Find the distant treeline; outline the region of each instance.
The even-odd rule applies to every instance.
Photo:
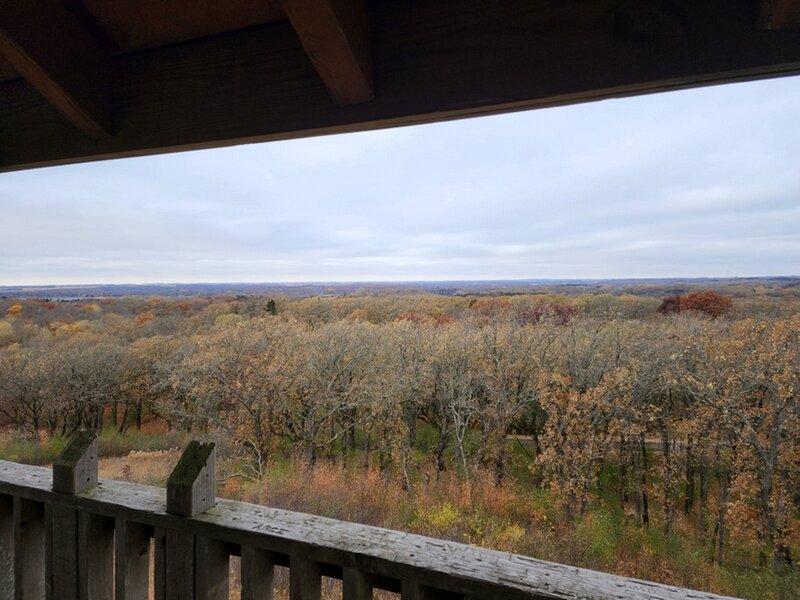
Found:
[[[358,282],[250,283],[111,284],[81,285],[0,286],[0,299],[13,299],[88,300],[92,299],[155,296],[166,298],[216,296],[276,296],[288,298],[303,298],[317,296],[388,295],[431,294],[449,296],[481,296],[545,294],[563,295],[572,297],[583,294],[609,294],[617,296],[625,294],[654,297],[709,290],[728,296],[740,298],[757,294],[780,298],[800,298],[800,277],[778,277],[621,279],[574,279],[552,280],[541,279],[521,280],[471,281]]]
[[[467,478],[490,477],[500,486],[507,479],[509,436],[526,436],[530,483],[549,490],[563,514],[581,514],[596,495],[601,474],[613,468],[618,482],[618,501],[636,523],[672,530],[678,514],[687,514],[720,562],[732,535],[760,544],[774,569],[791,563],[798,536],[800,497],[800,303],[791,298],[779,300],[753,290],[745,297],[732,300],[709,292],[657,298],[633,295],[518,295],[486,298],[427,295],[364,295],[341,298],[220,297],[187,299],[135,298],[89,302],[2,301],[0,328],[0,413],[9,425],[34,435],[113,425],[121,430],[152,420],[218,437],[228,454],[245,460],[247,476],[258,477],[276,453],[302,455],[309,464],[325,459],[371,462],[394,474],[407,491],[422,472],[433,479],[447,468]]]

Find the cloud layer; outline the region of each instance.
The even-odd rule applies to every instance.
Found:
[[[0,257],[0,284],[59,283],[281,281],[707,276],[800,274],[800,78],[787,78],[414,127],[62,167],[0,175],[2,250]]]

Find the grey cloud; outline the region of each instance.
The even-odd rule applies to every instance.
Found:
[[[72,166],[0,175],[3,251],[0,257],[0,283],[427,279],[740,275],[800,273],[800,113],[800,78],[787,78],[416,127]]]

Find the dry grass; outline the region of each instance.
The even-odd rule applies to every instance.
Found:
[[[182,451],[178,448],[169,450],[140,451],[136,450],[131,451],[125,456],[101,458],[99,462],[99,477],[161,486],[164,485],[171,471],[177,463]]]

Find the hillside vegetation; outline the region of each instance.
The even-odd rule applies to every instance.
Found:
[[[294,298],[279,297],[127,298],[54,302],[30,299],[0,301],[0,415],[5,429],[0,440],[0,458],[46,464],[59,452],[70,433],[83,428],[99,429],[104,475],[162,485],[177,457],[175,449],[192,437],[217,441],[221,449],[221,495],[432,535],[628,575],[753,598],[797,599],[800,581],[796,560],[800,551],[800,302],[793,291],[752,288],[728,295],[702,291],[635,294],[520,294],[476,297],[421,294]]]

